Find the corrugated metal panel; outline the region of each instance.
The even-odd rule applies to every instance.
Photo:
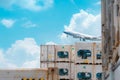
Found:
[[[75,67],[74,63],[71,63],[71,74],[70,72],[71,79],[75,80],[73,79],[75,79]]]
[[[48,45],[48,51],[47,49],[48,57],[48,61],[55,61],[55,45]]]
[[[47,57],[48,59],[47,54],[47,46],[45,45],[41,45],[40,48],[41,51],[40,52],[41,56],[40,54],[40,61],[48,61]]]
[[[94,76],[95,79],[93,80],[101,80],[102,78],[102,65],[95,65],[95,69]],[[101,77],[101,78],[100,79],[100,77]]]
[[[75,62],[75,46],[73,44],[71,47],[71,61],[74,62]]]
[[[75,57],[76,55],[75,59],[75,63],[93,63],[93,43],[86,43],[88,42],[84,43],[85,42],[81,43],[75,43]],[[78,51],[80,50],[90,50],[91,52],[91,56],[89,57],[86,58],[88,59],[81,59],[83,58],[78,56]]]
[[[48,64],[44,62],[43,61],[40,65],[40,68],[48,68]]]
[[[41,59],[40,57],[41,61],[45,62],[48,61],[52,62],[50,61],[55,61],[55,46],[53,45],[41,45]]]
[[[53,62],[42,62],[41,64],[41,68],[44,68],[55,67],[55,63]]]
[[[96,43],[94,47],[95,59],[95,63],[102,63],[102,52],[101,49],[102,51],[101,44],[102,43]]]
[[[55,67],[55,63],[53,62],[48,62],[50,63],[46,63],[48,64],[48,68],[51,67]]]

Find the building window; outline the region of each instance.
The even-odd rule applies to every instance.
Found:
[[[86,58],[91,57],[91,51],[89,50],[79,50],[77,53],[78,58],[79,57],[82,57],[82,59],[88,59]]]
[[[58,51],[57,55],[58,55],[59,58],[68,58],[69,57],[69,53],[66,51]]]

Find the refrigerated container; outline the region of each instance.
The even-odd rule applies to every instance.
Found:
[[[71,57],[72,46],[70,45],[56,45],[55,47],[56,51],[55,56],[56,54],[56,61],[70,61]]]
[[[94,68],[93,70],[93,65],[83,65],[79,64],[81,65],[75,65],[75,80],[94,80],[93,72]]]
[[[94,56],[93,58],[94,50],[93,52],[94,48],[94,44],[92,43],[85,42],[87,43],[83,42],[80,42],[82,43],[75,43],[75,63],[93,63],[93,60]]]

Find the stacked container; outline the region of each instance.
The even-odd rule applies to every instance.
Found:
[[[66,80],[70,80],[74,79],[74,75],[73,77],[74,73],[73,71],[75,70],[72,70],[73,66],[72,64],[74,60],[73,60],[72,56],[74,56],[74,46],[70,45],[57,45],[55,46],[56,54],[55,52],[56,58],[55,62],[56,60],[56,65],[54,66],[58,67],[59,71],[59,78],[63,80],[63,79]]]
[[[48,67],[46,68],[51,67],[57,67],[59,71],[58,70],[59,78],[61,80],[70,80],[74,79],[74,66],[73,61],[74,63],[74,57],[71,56],[74,56],[74,46],[70,45],[41,45],[41,59],[40,57],[41,65],[40,64],[41,68]]]
[[[80,43],[75,43],[75,45],[41,45],[41,68],[57,67],[58,68],[59,80],[82,80],[80,79],[85,80],[100,80],[101,78],[101,73],[99,73],[103,71],[97,66],[101,66],[102,68],[101,61],[102,63],[101,56],[101,47],[100,43],[88,43],[82,42]]]
[[[100,43],[93,43],[83,42],[81,43],[76,43],[75,46],[75,80],[83,80],[81,79],[86,80],[98,80],[97,76],[99,76],[99,80],[101,80],[101,74],[102,70],[100,69],[97,71],[97,70],[99,67],[96,66],[101,66],[102,68],[101,62],[102,64],[101,55],[101,47]]]
[[[92,64],[93,62],[93,44],[91,43],[75,43],[75,57],[76,55],[75,62],[77,64],[83,64],[81,63],[85,64],[84,63],[88,64],[88,63]]]
[[[41,55],[40,56],[40,63],[41,61],[40,67],[42,68],[55,67],[55,45],[41,45],[40,50]]]

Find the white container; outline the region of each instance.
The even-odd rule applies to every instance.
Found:
[[[95,61],[92,62],[96,64],[97,63],[99,63],[97,64],[102,63],[102,53],[101,49],[102,51],[101,44],[102,43],[95,43],[94,49],[94,53],[96,53],[92,56],[95,58]]]
[[[43,62],[47,62],[45,61],[50,62],[54,62],[55,60],[55,45],[42,45],[40,46],[41,52],[40,51],[41,56],[40,54],[41,63],[43,60]]]
[[[46,68],[55,67],[55,63],[53,62],[43,62],[40,64],[40,68]]]
[[[94,78],[94,80],[101,80],[102,78],[102,65],[95,65]]]
[[[75,59],[75,63],[93,63],[93,58],[94,50],[93,52],[94,48],[94,44],[92,43],[84,42],[80,42],[82,43],[75,43],[75,57],[76,55]],[[91,55],[92,56],[88,56],[86,59],[82,58],[83,57],[79,55],[81,54],[77,53],[81,50],[82,51],[87,51],[88,49],[88,53],[86,53]],[[91,52],[91,53],[90,54],[90,52]]]
[[[40,68],[48,68],[48,64],[44,62],[40,63]]]
[[[71,62],[74,63],[75,61],[75,45],[72,45],[71,48]]]
[[[55,56],[56,54],[56,61],[71,61],[71,57],[72,53],[71,54],[72,48],[72,46],[70,45],[57,45],[55,46],[56,52]]]
[[[72,80],[75,80],[75,64],[73,63],[71,63],[71,70],[70,75]]]
[[[40,59],[41,63],[43,61],[48,61],[47,56],[47,46],[45,45],[41,45],[40,48]]]
[[[70,63],[56,63],[56,68],[57,66],[59,73],[58,71],[59,75],[59,79],[70,79],[71,78],[70,74],[71,70],[70,67]]]
[[[85,72],[85,76],[88,76],[86,77],[91,76],[90,80],[94,80],[93,77],[93,71],[94,73],[93,65],[75,65],[75,80],[79,80],[80,78],[80,76],[82,72],[84,74]],[[83,76],[84,75],[81,76],[82,78]],[[90,74],[89,75],[89,73],[90,73]]]

